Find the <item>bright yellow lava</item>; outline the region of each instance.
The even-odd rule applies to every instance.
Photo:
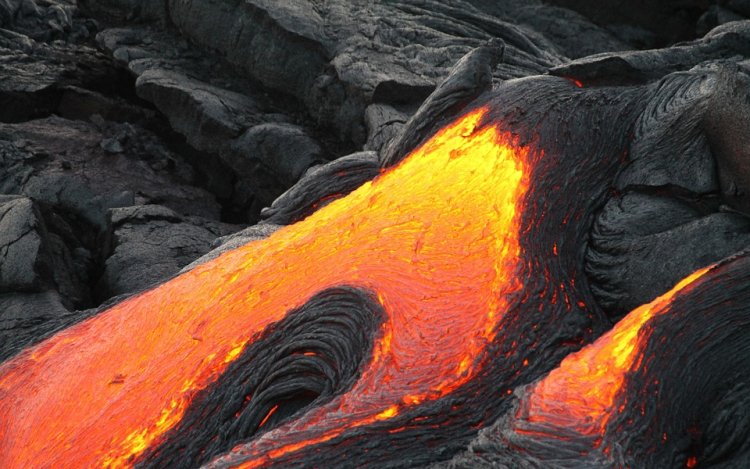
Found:
[[[355,387],[326,406],[312,411],[289,428],[266,434],[253,449],[261,461],[338,435],[345,429],[395,417],[407,406],[444,396],[474,377],[485,347],[506,311],[509,295],[521,289],[519,233],[523,197],[529,188],[528,150],[516,148],[510,138],[492,127],[476,128],[486,110],[473,111],[446,128],[393,169],[296,224],[286,227],[264,240],[251,243],[66,330],[0,366],[0,467],[5,469],[131,467],[143,451],[160,443],[162,436],[179,423],[196,393],[212,384],[241,353],[249,339],[325,289],[345,285],[375,291],[388,317],[377,336],[372,358]]]

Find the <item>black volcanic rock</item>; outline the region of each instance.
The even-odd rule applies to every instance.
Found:
[[[269,206],[260,213],[265,223],[287,225],[301,220],[326,204],[349,193],[367,181],[371,180],[380,173],[380,166],[377,153],[370,151],[351,154],[324,165],[320,165],[310,169],[300,181],[280,196]]]
[[[0,360],[6,360],[23,347],[35,342],[56,329],[60,327],[60,319],[66,317],[75,317],[75,314],[70,313],[63,304],[63,300],[55,290],[49,290],[44,292],[32,293],[0,293]]]
[[[613,0],[606,2],[599,2],[588,0],[545,0],[545,2],[570,9],[588,17],[592,22],[612,32],[621,39],[640,48],[656,48],[695,38],[695,24],[702,13],[712,2],[705,0],[664,0],[656,3],[646,0]]]
[[[39,43],[25,36],[9,31],[0,29],[0,73],[4,78],[0,83],[0,122],[22,122],[29,119],[44,117],[58,110],[64,95],[66,87],[76,87],[95,92],[111,93],[115,96],[120,92],[125,92],[128,81],[125,76],[106,56],[90,47],[57,43],[49,44]]]
[[[362,117],[365,108],[372,103],[419,103],[429,95],[457,60],[490,37],[501,37],[508,45],[508,59],[497,71],[497,77],[506,78],[542,73],[552,66],[562,62],[563,57],[553,44],[537,33],[494,18],[461,1],[447,3],[432,1],[373,2],[359,3],[340,1],[317,5],[307,1],[275,2],[256,0],[227,3],[224,8],[215,8],[214,3],[204,0],[192,0],[185,2],[170,1],[170,18],[179,29],[194,41],[226,56],[227,60],[270,89],[292,94],[304,103],[313,117],[338,130],[340,136],[361,145],[367,139]]]
[[[614,52],[603,53],[575,60],[548,70],[551,74],[579,80],[585,85],[601,86],[606,85],[625,85],[648,82],[659,79],[670,73],[688,70],[693,67],[710,62],[724,61],[737,62],[750,55],[750,33],[746,22],[731,22],[716,28],[702,38],[691,42],[679,43],[667,48],[654,50]]]
[[[260,210],[293,184],[310,165],[320,162],[325,151],[307,128],[297,124],[299,111],[285,114],[279,105],[256,86],[240,79],[216,56],[197,49],[178,37],[149,27],[109,28],[97,36],[98,43],[112,54],[113,58],[127,67],[137,79],[135,88],[139,97],[154,104],[169,121],[171,128],[185,137],[188,144],[205,156],[190,160],[196,168],[210,175],[211,180],[220,179],[223,166],[231,170],[234,181],[224,188],[209,182],[212,192],[232,201],[251,221],[256,221]]]
[[[184,267],[180,270],[180,274],[209,261],[215,259],[224,253],[238,248],[248,243],[266,238],[283,226],[271,223],[263,222],[237,232],[216,238],[211,245],[213,249]]]
[[[181,213],[218,219],[220,209],[213,196],[204,190],[190,186],[194,177],[192,168],[162,145],[154,135],[134,125],[107,122],[100,118],[93,123],[51,117],[18,124],[0,124],[0,141],[9,149],[4,154],[0,176],[0,191],[4,194],[23,194],[52,206],[57,206],[75,214],[99,229],[104,228],[106,210],[113,207],[129,206],[135,203],[156,202],[169,206]]]
[[[586,259],[586,272],[592,280],[592,289],[600,305],[615,318],[619,317],[641,305],[650,302],[696,270],[703,268],[750,246],[750,218],[736,213],[724,213],[708,209],[710,204],[667,196],[634,192],[609,201],[598,218],[592,232]]]
[[[365,124],[368,133],[367,140],[362,149],[368,151],[379,151],[400,133],[404,125],[408,120],[410,114],[414,112],[410,110],[405,112],[392,105],[376,103],[366,107],[364,114]]]
[[[30,199],[17,196],[0,196],[0,257],[2,261],[0,265],[0,291],[38,291],[41,287],[41,279],[37,268],[42,264],[42,228],[40,224],[41,217]]]
[[[68,246],[60,235],[48,229],[40,211],[31,199],[19,196],[0,196],[0,275],[0,292],[11,292],[38,293],[51,290],[60,292],[62,299],[70,309],[84,307],[90,304],[89,292],[86,283],[86,252]]]
[[[183,217],[166,207],[157,205],[144,205],[112,209],[108,214],[107,247],[104,272],[96,288],[96,295],[100,301],[113,296],[137,292],[173,277],[181,268],[211,250],[213,242],[217,237],[229,234],[233,229],[226,225],[194,217]]]

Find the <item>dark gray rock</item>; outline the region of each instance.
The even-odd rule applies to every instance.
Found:
[[[307,167],[318,159],[322,152],[320,145],[305,133],[304,129],[289,122],[289,118],[277,113],[267,113],[263,111],[261,105],[250,97],[199,81],[179,73],[158,69],[148,69],[136,81],[136,90],[141,97],[154,103],[169,119],[172,127],[187,138],[188,143],[198,150],[215,154],[234,171],[239,179],[253,182],[254,196],[264,201],[270,200],[298,180]],[[266,185],[270,194],[262,193],[259,189]]]
[[[60,327],[61,323],[61,318],[75,316],[63,306],[63,300],[56,291],[45,291],[37,293],[0,293],[0,362],[8,359],[20,349],[37,341]]]
[[[606,2],[599,2],[588,0],[546,0],[547,3],[573,10],[585,16],[592,22],[613,32],[622,40],[637,48],[655,48],[664,47],[677,42],[690,40],[695,37],[695,23],[700,15],[710,3],[703,0],[663,0],[659,2],[653,2],[649,0],[613,0]]]
[[[89,120],[96,114],[106,121],[137,124],[145,127],[149,125],[155,120],[156,116],[154,111],[131,103],[117,96],[107,96],[101,93],[74,86],[63,86],[61,90],[61,94],[56,113],[61,117],[71,120]]]
[[[186,272],[197,266],[218,258],[222,254],[241,247],[248,243],[266,238],[282,227],[281,225],[263,222],[226,236],[222,236],[215,239],[212,245],[213,249],[181,269],[180,273]]]
[[[615,188],[620,191],[632,186],[678,186],[696,193],[707,193],[719,190],[716,166],[704,128],[704,120],[716,87],[716,74],[713,70],[698,69],[693,71],[672,74],[660,81],[659,90],[636,122],[632,142],[627,158],[627,164],[615,182]]]
[[[288,225],[301,220],[332,201],[346,195],[367,181],[371,180],[381,172],[377,153],[365,151],[352,154],[329,163],[312,168],[302,179],[273,202],[270,207],[264,209],[261,213],[261,217],[265,222],[280,225]]]
[[[186,136],[188,142],[198,150],[212,152],[224,150],[247,128],[265,121],[257,103],[249,97],[201,82],[180,73],[162,69],[149,69],[142,73],[136,82],[136,89],[139,96],[150,101],[169,118],[171,126],[180,133]]]
[[[711,5],[709,8],[699,19],[696,26],[696,35],[700,37],[704,35],[716,27],[733,21],[739,21],[746,20],[747,17],[719,5]]]
[[[171,207],[181,213],[219,219],[220,208],[213,196],[204,190],[190,186],[194,178],[192,168],[163,146],[154,135],[134,125],[110,123],[98,118],[96,124],[51,117],[19,124],[0,124],[0,145],[5,149],[0,166],[0,194],[22,194],[49,205],[74,213],[98,229],[104,229],[106,209],[140,203],[158,202]]]
[[[98,0],[86,2],[87,6],[95,16],[111,24],[122,24],[135,21],[142,22],[149,22],[166,23],[167,19],[166,0]]]
[[[80,38],[88,38],[97,25],[95,21],[78,17],[79,9],[75,0],[5,0],[0,3],[0,27],[22,34],[34,40],[48,42],[55,40],[75,41]]]
[[[722,6],[731,11],[746,17],[750,17],[750,4],[745,0],[724,0],[719,2]]]
[[[104,272],[97,286],[95,294],[100,301],[112,296],[141,291],[171,278],[184,267],[212,249],[213,242],[217,237],[229,234],[234,229],[227,225],[191,217],[183,217],[166,207],[155,205],[138,206],[112,209],[108,214],[107,248]]]
[[[42,215],[31,199],[18,196],[0,196],[0,292],[40,292],[54,289],[60,293],[68,307],[85,307],[91,302],[85,281],[87,266],[84,252],[72,253],[61,237],[57,234],[48,230]],[[76,266],[76,259],[80,264]]]
[[[688,70],[697,65],[711,61],[730,60],[738,61],[750,54],[750,29],[747,22],[731,22],[716,28],[703,38],[692,42],[676,44],[665,49],[640,51],[610,52],[583,58],[549,69],[550,74],[575,79],[588,86],[617,85],[625,85],[655,81],[670,73]]]
[[[364,109],[372,103],[420,102],[428,95],[462,56],[492,37],[501,37],[508,45],[509,60],[496,72],[502,78],[542,73],[563,60],[555,46],[539,34],[496,19],[461,1],[444,2],[408,0],[396,2],[377,1],[360,3],[341,0],[319,4],[301,0],[290,2],[273,2],[261,0],[230,2],[220,9],[208,0],[170,1],[169,8],[172,21],[191,39],[208,48],[224,54],[226,58],[269,89],[290,93],[304,103],[313,117],[337,129],[341,137],[362,145],[366,139],[363,117]]]
[[[38,270],[42,263],[42,238],[41,217],[30,199],[22,197],[6,196],[0,196],[0,292],[28,292],[39,291],[42,282]]]
[[[717,213],[710,205],[697,199],[680,199],[668,196],[633,193],[609,201],[595,223],[586,257],[586,272],[592,281],[591,287],[600,305],[616,319],[636,307],[649,302],[670,289],[689,274],[750,246],[750,218],[737,213]]]
[[[89,47],[60,44],[45,44],[34,41],[26,36],[0,29],[0,76],[5,77],[0,82],[0,122],[21,122],[35,118],[46,117],[58,110],[67,87],[86,89],[92,92],[116,94],[132,84],[109,58]]]
[[[218,152],[222,158],[236,173],[240,179],[263,179],[257,175],[257,165],[262,165],[265,171],[276,177],[282,187],[290,187],[312,163],[319,159],[323,149],[300,127],[284,121],[290,120],[276,113],[265,114],[259,104],[247,96],[210,85],[177,73],[158,69],[151,69],[144,72],[137,80],[136,87],[139,96],[151,101],[168,117],[173,128],[184,135],[192,146],[201,151]]]
[[[401,132],[403,127],[413,112],[404,112],[400,111],[395,107],[390,105],[377,103],[369,106],[365,109],[364,117],[367,130],[367,140],[363,147],[364,151],[374,151],[379,152],[385,145],[398,136]]]
[[[424,102],[402,129],[400,134],[385,146],[381,154],[381,167],[388,167],[398,163],[410,152],[432,135],[446,122],[455,118],[458,113],[474,100],[492,88],[492,73],[502,58],[505,50],[505,44],[501,41],[493,39],[467,54],[458,61],[446,78]]]
[[[750,88],[750,77],[733,64],[722,64],[717,76],[715,89],[708,104],[703,124],[707,140],[715,159],[722,199],[728,205],[750,215],[750,98],[748,92]]]
[[[232,145],[233,152],[228,158],[228,164],[237,170],[240,177],[249,173],[245,170],[260,164],[272,171],[280,180],[284,186],[289,187],[297,181],[311,165],[322,162],[321,155],[322,151],[318,143],[307,135],[300,127],[289,124],[277,123],[270,123],[251,127],[240,136]]]
[[[632,46],[626,43],[607,30],[596,25],[582,15],[572,10],[555,6],[538,4],[540,5],[524,6],[516,9],[508,14],[517,22],[526,26],[542,34],[548,39],[559,47],[562,52],[569,58],[574,59],[605,52],[632,50]]]
[[[320,144],[311,137],[306,129],[292,122],[300,120],[280,112],[276,104],[256,88],[238,80],[216,56],[195,50],[184,41],[165,33],[142,27],[107,29],[97,36],[98,42],[137,77],[136,90],[140,97],[153,103],[168,119],[172,128],[186,137],[188,144],[206,155],[203,161],[192,161],[196,167],[216,181],[217,164],[231,169],[235,182],[225,189],[212,185],[212,191],[228,199],[240,210],[245,212],[244,218],[255,222],[261,209],[294,183],[309,165],[315,163],[323,152]]]

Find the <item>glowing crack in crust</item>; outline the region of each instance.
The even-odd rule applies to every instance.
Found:
[[[0,367],[0,466],[6,469],[35,468],[132,467],[147,448],[152,447],[179,422],[197,392],[210,386],[252,339],[320,291],[343,284],[375,292],[388,317],[376,337],[372,356],[353,389],[294,421],[256,439],[249,451],[257,457],[240,467],[255,467],[276,457],[331,438],[350,428],[394,417],[407,408],[445,395],[472,379],[508,303],[508,296],[519,290],[520,218],[524,196],[529,188],[528,151],[491,126],[477,126],[486,110],[479,108],[445,128],[396,167],[298,223],[220,257],[150,291],[127,300],[32,347]]]

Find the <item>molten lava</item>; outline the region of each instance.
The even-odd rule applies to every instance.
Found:
[[[685,293],[688,286],[707,272],[706,268],[694,273],[677,284],[672,290],[650,303],[637,308],[616,324],[614,328],[605,334],[592,344],[564,359],[560,366],[554,370],[544,379],[532,387],[517,416],[532,425],[573,428],[577,433],[601,438],[609,418],[614,410],[615,396],[622,390],[628,373],[639,366],[638,360],[644,359],[640,349],[649,333],[647,324],[650,319],[669,312],[672,299],[675,295]],[[516,430],[521,433],[530,431],[520,427]]]
[[[444,396],[474,378],[512,295],[520,290],[520,215],[529,183],[528,150],[515,145],[511,137],[490,126],[478,126],[486,110],[475,110],[440,132],[396,167],[341,199],[335,200],[304,220],[207,263],[159,287],[132,298],[29,349],[0,366],[0,468],[36,468],[133,467],[146,449],[159,445],[167,432],[178,424],[196,393],[211,386],[252,340],[259,340],[265,329],[324,289],[345,285],[376,293],[387,317],[377,334],[372,354],[353,388],[291,423],[271,431],[252,442],[244,468],[260,466],[279,456],[333,438],[345,430],[392,418],[415,405]]]

